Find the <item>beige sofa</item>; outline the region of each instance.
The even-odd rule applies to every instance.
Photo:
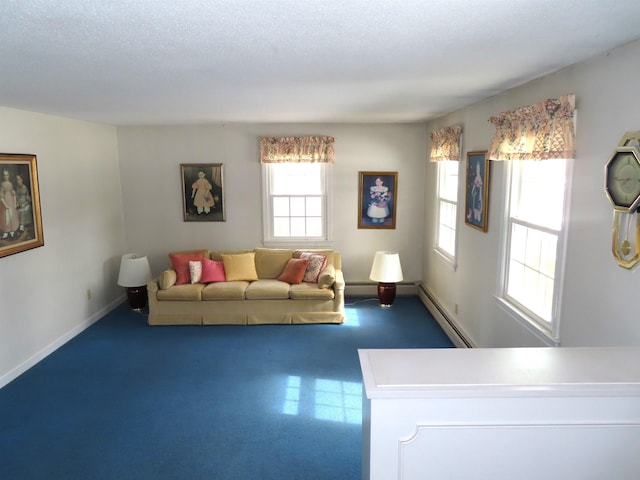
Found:
[[[222,251],[203,250],[172,253],[181,255],[202,252],[203,258],[224,264],[228,279],[206,283],[194,283],[176,284],[177,273],[171,266],[148,283],[149,325],[223,325],[343,323],[345,318],[344,305],[344,282],[340,253],[332,250],[312,250],[316,254],[326,255],[326,264],[317,278],[317,283],[304,282],[292,284],[279,280],[288,265],[290,259],[299,258],[311,250],[257,248],[252,250]],[[234,264],[239,258],[247,264],[249,258],[255,268],[256,278],[236,274]]]

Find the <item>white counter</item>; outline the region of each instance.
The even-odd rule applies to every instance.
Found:
[[[640,348],[511,348],[507,349],[445,349],[359,350],[366,397],[363,406],[363,477],[374,480],[483,478],[500,479],[563,479],[640,478]]]

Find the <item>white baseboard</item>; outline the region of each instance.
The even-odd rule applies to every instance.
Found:
[[[463,328],[459,325],[455,319],[451,318],[434,297],[421,283],[418,287],[418,296],[456,347],[461,348],[476,348],[477,346],[465,332]]]
[[[69,331],[64,334],[32,356],[5,374],[0,377],[0,389],[35,365],[79,334],[126,300],[126,296],[122,295],[115,300],[98,311]]]

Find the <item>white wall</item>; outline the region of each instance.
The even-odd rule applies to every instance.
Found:
[[[123,195],[126,242],[129,248],[149,256],[155,275],[168,265],[167,253],[172,250],[195,248],[228,249],[261,247],[262,237],[262,213],[261,168],[259,161],[259,137],[264,136],[305,135],[326,135],[335,137],[336,162],[333,168],[333,186],[332,207],[334,248],[342,252],[344,273],[348,282],[367,282],[374,252],[378,250],[394,250],[400,253],[406,281],[419,281],[421,277],[424,190],[423,185],[426,146],[425,123],[387,125],[303,125],[231,124],[202,126],[148,127],[122,127],[118,129],[118,136]],[[223,163],[227,222],[183,222],[180,163]],[[398,171],[397,218],[395,230],[357,229],[358,189],[359,171]]]
[[[604,165],[626,131],[640,131],[640,111],[636,104],[640,74],[640,42],[635,42],[604,55],[566,69],[429,123],[428,132],[446,125],[461,124],[464,130],[463,143],[465,160],[461,165],[462,179],[466,168],[466,151],[487,150],[495,129],[487,120],[490,116],[549,98],[572,93],[576,94],[577,116],[577,152],[573,170],[565,280],[560,328],[561,343],[565,346],[615,346],[640,344],[640,318],[637,305],[640,288],[640,273],[618,267],[611,253],[612,209],[604,193]],[[423,282],[475,344],[483,347],[534,346],[543,344],[499,307],[494,298],[498,276],[500,232],[504,211],[503,199],[505,195],[504,162],[491,162],[491,172],[488,233],[483,233],[464,225],[463,207],[458,210],[458,268],[455,272],[433,252],[435,205],[432,197],[426,197]],[[427,189],[436,188],[436,164],[428,164],[426,176]],[[464,184],[458,197],[464,202]]]
[[[116,135],[116,128],[0,107],[0,152],[36,154],[37,161],[44,243],[42,247],[0,258],[0,387],[4,385],[97,319],[123,296],[122,289],[115,284],[120,256],[124,250],[124,236]],[[92,289],[91,300],[87,298],[87,289]]]

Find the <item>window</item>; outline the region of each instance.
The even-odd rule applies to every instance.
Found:
[[[456,251],[456,229],[457,207],[458,177],[458,173],[459,161],[453,161],[445,160],[438,162],[438,200],[437,204],[438,208],[437,216],[436,249],[451,261],[455,261]]]
[[[265,242],[281,243],[292,242],[299,244],[303,242],[311,242],[316,243],[329,240],[328,229],[328,185],[330,164],[322,163],[269,163],[263,165],[264,199],[263,203],[264,223],[264,238]]]
[[[505,237],[502,289],[502,299],[533,327],[535,331],[557,342],[559,306],[564,258],[566,199],[568,194],[567,184],[569,160],[561,159],[538,161],[530,160],[512,161],[510,167],[510,185]]]

